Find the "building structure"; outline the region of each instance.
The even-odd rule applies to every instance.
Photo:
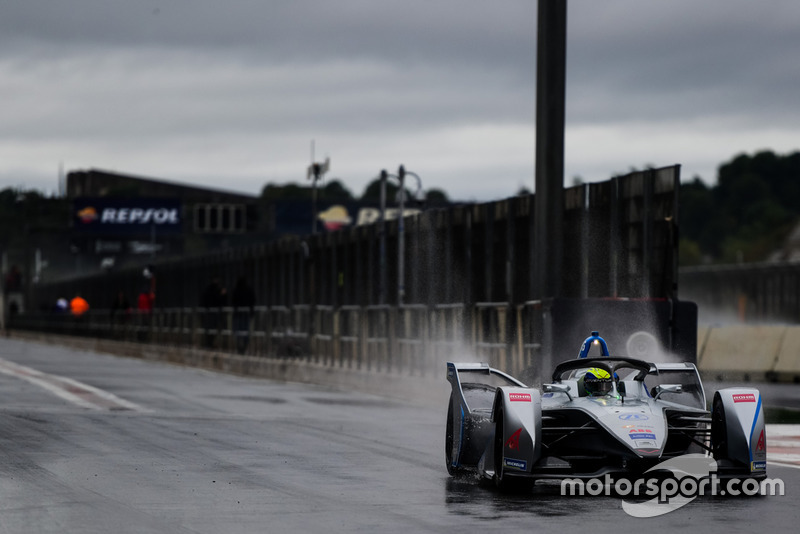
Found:
[[[69,243],[73,253],[82,260],[75,263],[84,265],[83,271],[95,268],[109,268],[140,263],[150,263],[154,260],[211,252],[267,240],[274,237],[275,229],[270,207],[261,203],[256,196],[95,169],[68,172],[66,190],[71,212]]]

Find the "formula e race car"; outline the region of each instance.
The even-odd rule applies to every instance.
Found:
[[[447,414],[445,452],[447,471],[454,476],[471,473],[493,481],[501,488],[530,487],[536,479],[592,478],[639,475],[666,460],[690,453],[710,453],[716,461],[718,478],[766,478],[766,433],[760,392],[754,388],[728,388],[715,392],[710,413],[697,367],[691,363],[653,363],[631,358],[610,356],[605,342],[596,331],[583,344],[578,358],[555,365],[551,381],[536,389],[484,363],[447,363],[447,378],[452,388]],[[591,345],[601,345],[602,357],[587,357]]]

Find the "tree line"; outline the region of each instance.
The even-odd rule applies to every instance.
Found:
[[[709,186],[697,177],[681,185],[679,214],[680,230],[680,261],[682,265],[695,265],[707,263],[719,263],[723,264],[764,261],[783,244],[791,231],[800,221],[800,152],[778,155],[771,151],[761,151],[752,155],[742,154],[719,166],[717,184]]]
[[[319,198],[329,202],[377,204],[380,202],[380,179],[374,180],[367,185],[360,197],[355,196],[340,180],[334,179],[318,185],[318,194]],[[265,202],[273,202],[289,200],[308,200],[310,187],[294,183],[284,184],[267,183],[262,189],[261,200]],[[424,191],[424,200],[427,204],[439,206],[450,203],[448,196],[443,190],[434,188]],[[400,186],[391,181],[386,181],[386,198],[388,203],[393,203]],[[412,191],[406,188],[406,198],[413,199]]]
[[[782,155],[766,150],[751,155],[741,154],[719,166],[716,185],[709,185],[698,177],[681,184],[679,223],[680,232],[679,253],[681,265],[718,264],[765,261],[782,246],[790,232],[800,223],[800,151]],[[69,225],[70,215],[68,203],[54,195],[46,195],[37,191],[7,188],[0,191],[0,250],[9,251],[54,246],[57,239]],[[380,179],[370,182],[359,197],[355,196],[340,180],[330,180],[319,185],[319,199],[326,202],[378,204],[380,198]],[[309,185],[267,183],[262,189],[261,200],[270,203],[285,200],[309,200]],[[443,206],[450,203],[447,193],[439,189],[425,190],[425,203],[430,206]],[[387,182],[387,201],[393,204],[399,187],[394,182]],[[407,190],[408,198],[412,198],[411,192]]]

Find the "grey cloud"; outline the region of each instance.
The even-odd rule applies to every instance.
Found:
[[[795,2],[780,1],[764,4],[739,0],[728,2],[690,2],[681,0],[666,2],[604,2],[603,16],[599,20],[580,9],[590,7],[586,2],[572,0],[568,76],[574,119],[591,121],[649,119],[705,116],[712,117],[733,114],[765,113],[776,119],[796,120],[792,85],[799,82],[797,72],[786,61],[788,51],[800,51],[800,33],[796,29],[800,6]]]
[[[0,180],[7,185],[15,174],[33,180],[24,165],[49,173],[59,160],[83,166],[110,166],[119,170],[168,178],[218,181],[221,173],[239,189],[259,190],[265,179],[297,179],[292,173],[306,165],[310,138],[331,149],[342,174],[366,177],[386,161],[413,161],[426,167],[438,186],[476,195],[504,196],[532,180],[535,106],[536,2],[529,0],[472,1],[264,0],[197,0],[145,1],[77,0],[49,2],[0,2]],[[798,139],[797,73],[790,60],[800,53],[800,3],[778,0],[763,3],[741,0],[711,1],[569,0],[567,132],[580,132],[567,148],[567,183],[574,174],[597,180],[632,166],[688,161],[693,169],[712,169],[726,157],[772,143],[780,151]],[[698,150],[676,143],[689,131]],[[631,143],[630,134],[659,144]],[[595,147],[597,137],[605,139],[602,151]]]
[[[0,9],[0,34],[5,43],[32,40],[71,46],[145,46],[211,49],[228,48],[275,60],[321,59],[335,57],[390,57],[398,61],[448,59],[460,62],[504,62],[519,57],[533,57],[535,4],[522,0],[508,0],[497,2],[466,2],[455,0],[430,2],[415,0],[377,2],[360,0],[318,1],[237,1],[222,3],[215,0],[183,0],[168,2],[111,2],[104,0],[74,0],[44,4],[36,1],[5,4]]]

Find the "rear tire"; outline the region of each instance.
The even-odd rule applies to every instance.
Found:
[[[453,412],[453,397],[451,393],[448,405],[445,441],[445,453],[446,467],[449,474],[453,477],[457,477],[464,474],[464,469],[453,465],[453,447],[454,435]]]
[[[503,490],[503,463],[502,465],[504,441],[503,443],[504,421],[504,415],[502,406],[498,406],[494,414],[495,420],[494,443],[493,448],[494,458],[493,456],[494,478],[495,485],[499,488]]]

